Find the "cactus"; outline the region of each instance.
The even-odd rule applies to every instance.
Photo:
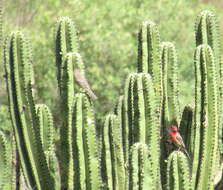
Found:
[[[199,144],[198,140],[193,141],[198,147],[200,143],[200,150],[197,150],[199,147],[195,148],[193,161],[192,175],[193,180],[197,174],[197,180],[195,186],[199,189],[213,189],[214,184],[213,184],[215,172],[215,168],[218,145],[218,112],[217,97],[218,99],[216,73],[215,60],[211,48],[207,45],[201,45],[197,47],[195,54],[195,60],[196,82],[196,87],[201,90],[200,95],[200,99],[196,95],[195,102],[196,102],[195,109],[195,114],[200,114],[196,111],[200,109],[201,116],[199,117],[195,116],[195,124],[196,130],[200,130],[200,137],[196,137],[201,139]],[[198,155],[202,155],[199,161]]]
[[[55,182],[55,187],[56,189],[60,189],[60,177],[58,172],[57,172],[59,169],[57,157],[55,151],[54,138],[55,140],[55,131],[53,123],[53,119],[52,114],[47,106],[43,104],[37,104],[36,106],[36,110],[39,124],[40,128],[40,135],[44,153],[45,153],[46,157],[47,164],[48,166],[48,170],[50,171],[50,175],[51,175]]]
[[[37,106],[36,104],[36,109],[38,118],[40,125],[40,132],[41,140],[43,143],[43,148],[45,152],[49,152],[53,149],[54,143],[54,135],[53,120],[52,115],[49,109],[46,105],[42,104],[38,104]]]
[[[163,124],[164,128],[169,126],[172,123],[178,124],[179,122],[179,118],[180,112],[179,105],[178,92],[179,94],[178,83],[178,75],[177,71],[178,69],[176,52],[175,47],[172,43],[168,42],[163,42],[161,45],[161,54],[163,77],[162,76],[163,82]]]
[[[121,135],[121,127],[117,116],[112,114],[110,114],[106,116],[103,132],[102,143],[103,141],[102,150],[102,174],[103,180],[107,185],[106,189],[112,190],[115,189],[120,190],[125,189],[125,185],[126,181],[125,176],[125,168],[123,150]]]
[[[120,96],[118,103],[115,110],[115,113],[118,117],[119,123],[120,121],[121,129],[121,134],[122,134],[121,136],[123,148],[124,160],[126,162],[128,162],[129,150],[129,144],[128,135],[129,133],[128,128],[126,124],[126,118],[127,114],[125,109],[125,105],[124,103],[125,99],[124,96]]]
[[[65,61],[67,53],[71,52],[76,53],[78,52],[78,44],[77,31],[75,26],[72,20],[68,17],[63,17],[58,20],[58,21],[55,28],[55,52],[56,60],[57,72],[57,76],[59,88],[61,91],[61,84],[63,68],[64,67],[63,63],[65,63]]]
[[[0,176],[0,189],[5,190],[9,188],[10,186],[10,163],[8,162],[9,156],[9,154],[8,156],[10,150],[9,147],[9,143],[8,143],[5,135],[1,130],[0,133],[0,171],[1,169]]]
[[[100,173],[99,158],[99,154],[97,144],[96,131],[96,127],[94,121],[94,116],[92,108],[92,104],[87,96],[83,94],[76,94],[73,105],[73,113],[72,117],[73,123],[72,139],[73,139],[72,145],[73,149],[72,155],[74,160],[74,174],[73,179],[75,183],[73,189],[85,189],[89,190],[100,189],[102,188],[102,183]]]
[[[157,189],[156,186],[156,178],[155,180],[152,176],[153,170],[150,160],[150,153],[146,144],[142,143],[135,143],[132,147],[130,153],[130,161],[129,165],[130,169],[129,184],[129,190],[145,190],[149,188],[150,189]]]
[[[10,112],[17,149],[16,151],[12,140],[12,146],[9,146],[9,142],[4,133],[0,131],[0,189],[6,190],[24,188],[21,184],[23,174],[28,188],[40,190],[48,189],[101,190],[99,189],[132,190],[161,189],[161,183],[163,189],[181,189],[185,190],[198,189],[214,189],[215,185],[221,186],[222,172],[222,159],[220,155],[219,147],[223,149],[221,136],[222,128],[222,82],[223,70],[221,61],[218,29],[215,17],[211,11],[203,11],[198,18],[196,26],[196,40],[197,48],[194,56],[195,76],[195,107],[185,106],[181,120],[178,96],[177,56],[174,45],[168,41],[161,44],[157,27],[153,22],[143,22],[138,38],[138,73],[131,73],[128,77],[125,84],[124,95],[119,98],[114,114],[107,114],[103,128],[96,126],[92,100],[97,98],[91,90],[85,76],[84,64],[78,51],[78,44],[76,28],[71,20],[66,17],[59,19],[55,31],[55,50],[58,85],[60,97],[60,123],[53,123],[52,115],[48,107],[43,104],[36,104],[33,91],[34,79],[31,50],[28,41],[21,32],[13,32],[7,39],[4,46],[4,59]],[[169,156],[166,150],[164,132],[171,123],[178,126],[180,122],[180,132],[192,157],[188,159],[181,151],[174,151]],[[55,146],[56,129],[55,124],[59,130],[59,146]],[[0,31],[2,26],[0,7]],[[13,163],[16,163],[16,169],[12,169]],[[21,163],[22,175],[19,164]],[[160,132],[162,137],[160,142]],[[168,157],[167,164],[165,162]]]
[[[191,184],[189,171],[190,171],[188,162],[186,157],[182,152],[178,151],[175,151],[171,153],[168,158],[167,171],[167,190],[190,190],[191,188]]]
[[[138,72],[148,73],[152,76],[154,85],[155,92],[159,106],[156,111],[157,111],[157,116],[160,120],[161,115],[162,103],[162,97],[163,93],[162,84],[162,68],[160,56],[160,38],[158,29],[155,23],[154,23],[150,21],[145,21],[147,22],[143,22],[138,35]]]
[[[183,111],[182,118],[180,122],[180,131],[181,135],[184,140],[184,144],[185,144],[187,151],[188,149],[190,153],[191,151],[191,149],[190,149],[194,144],[193,138],[194,136],[194,131],[195,133],[193,126],[193,108],[190,106],[185,106],[184,110]]]
[[[7,86],[9,99],[9,104],[12,122],[17,144],[17,146],[23,170],[27,183],[33,188],[41,189],[43,187],[52,188],[54,185],[54,181],[50,176],[47,167],[46,158],[42,148],[42,144],[36,142],[41,142],[39,130],[39,126],[37,121],[36,110],[33,98],[32,92],[31,79],[33,78],[30,63],[31,58],[28,43],[27,41],[21,32],[15,32],[6,40],[5,47],[5,51],[4,55],[5,63],[5,69],[7,82]]]
[[[158,106],[154,92],[153,83],[151,78],[149,74],[141,73],[133,73],[129,75],[126,81],[125,92],[125,107],[127,114],[126,121],[126,125],[128,125],[129,131],[129,148],[133,143],[138,142],[147,143],[148,147],[151,152],[151,162],[153,169],[153,178],[157,180],[156,182],[158,183],[160,182],[159,175],[159,160],[160,152],[159,141],[160,137],[159,133],[160,129],[158,117],[157,119],[155,110],[156,111]]]
[[[162,73],[163,97],[162,118],[162,123],[161,134],[162,138],[161,143],[161,165],[163,170],[165,171],[166,169],[166,164],[165,160],[166,160],[170,151],[169,151],[167,146],[166,145],[166,140],[165,135],[167,132],[167,128],[172,124],[176,124],[178,127],[180,113],[178,95],[178,75],[177,71],[178,67],[177,62],[177,57],[175,48],[174,44],[173,44],[169,42],[162,42],[161,45],[161,55],[162,69]],[[162,180],[166,182],[166,177],[165,173],[161,173],[162,175]]]
[[[61,79],[60,89],[61,101],[62,127],[60,128],[61,144],[60,150],[61,150],[60,154],[61,156],[60,160],[62,161],[60,162],[61,168],[61,181],[63,182],[62,187],[63,188],[64,187],[73,188],[74,184],[73,183],[73,172],[74,168],[73,163],[72,142],[72,119],[74,99],[74,74],[73,72],[74,68],[81,68],[83,67],[83,63],[81,62],[80,55],[77,53],[68,53],[64,61],[63,66],[64,64]],[[82,72],[84,72],[83,69]]]
[[[223,88],[223,64],[221,58],[221,47],[219,31],[219,24],[218,20],[213,12],[207,10],[203,10],[197,18],[197,19],[195,27],[196,43],[196,47],[202,44],[207,44],[212,48],[214,57],[215,57],[216,76],[217,80],[218,98],[218,105],[219,125],[220,129],[219,130],[219,142],[220,150],[223,157],[223,142],[222,138],[223,130],[223,114],[222,116],[223,110],[222,111],[223,101],[223,92],[222,94]]]

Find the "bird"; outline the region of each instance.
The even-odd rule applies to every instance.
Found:
[[[82,69],[74,69],[74,78],[78,85],[86,91],[86,92],[90,97],[91,98],[94,100],[98,99],[98,98],[92,90],[87,80],[81,70]]]
[[[189,153],[187,151],[184,143],[182,138],[180,134],[177,126],[175,125],[171,125],[168,129],[168,140],[181,150],[186,154],[189,159],[190,159]]]

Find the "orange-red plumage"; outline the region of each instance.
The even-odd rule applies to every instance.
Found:
[[[187,151],[186,152],[186,148],[182,138],[177,127],[178,126],[173,125],[172,124],[168,130],[168,137],[170,141],[171,142],[181,150],[183,150],[189,158],[189,155]]]

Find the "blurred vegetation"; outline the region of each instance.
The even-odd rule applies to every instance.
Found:
[[[99,119],[106,113],[110,111],[118,100],[118,96],[123,93],[124,81],[128,73],[136,70],[137,40],[137,33],[140,23],[145,20],[153,20],[158,24],[160,31],[162,41],[170,41],[175,43],[177,49],[179,66],[180,80],[179,84],[180,90],[180,104],[182,108],[186,104],[193,103],[192,95],[194,94],[193,56],[195,47],[194,32],[194,24],[196,16],[201,10],[206,9],[214,10],[219,17],[221,28],[223,24],[222,19],[223,14],[221,10],[223,3],[216,0],[210,1],[204,0],[202,1],[194,0],[91,0],[4,0],[4,34],[8,34],[13,30],[21,30],[27,34],[31,40],[33,48],[34,66],[35,73],[36,87],[39,99],[39,103],[43,102],[49,105],[57,115],[57,106],[55,104],[58,94],[57,90],[56,72],[54,50],[54,27],[57,20],[60,16],[70,16],[75,22],[79,30],[80,46],[80,52],[85,63],[87,77],[99,98],[95,104],[96,113]],[[0,122],[8,118],[6,109],[2,105],[7,105],[7,98],[3,76],[3,68],[1,63],[0,70],[0,103],[2,114],[0,114]]]

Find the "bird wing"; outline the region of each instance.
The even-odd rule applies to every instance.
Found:
[[[181,136],[178,134],[176,137],[176,139],[183,148],[185,148],[185,145]]]
[[[80,69],[74,69],[74,77],[78,84],[81,88],[85,89],[85,90],[90,97],[94,99],[97,99],[97,97],[91,89],[91,88],[88,82],[83,74],[82,74]]]

